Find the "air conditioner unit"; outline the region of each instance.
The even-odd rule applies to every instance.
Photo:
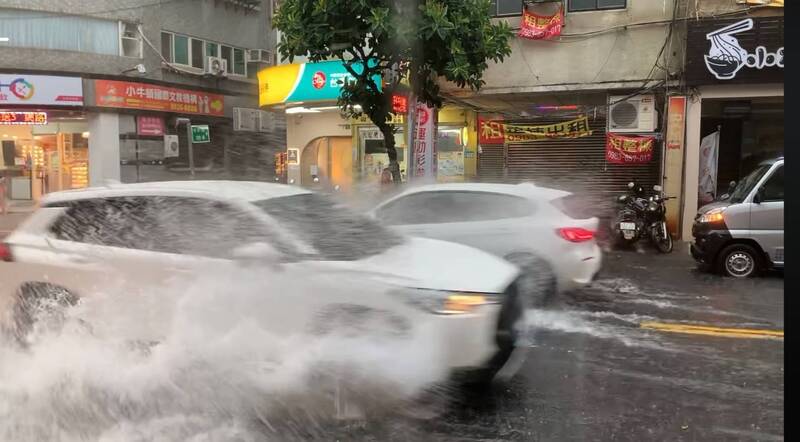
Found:
[[[233,127],[234,131],[244,131],[253,132],[258,130],[260,121],[259,110],[256,109],[233,107]]]
[[[632,97],[626,99],[626,96],[610,96],[608,101],[610,105],[608,110],[607,131],[612,132],[630,133],[641,132],[651,132],[655,131],[657,124],[657,114],[655,106],[655,99],[653,95],[641,95]]]
[[[227,60],[219,57],[208,56],[206,60],[206,66],[205,73],[213,75],[222,77],[227,76],[228,67],[227,64]]]
[[[259,63],[271,65],[272,63],[272,54],[270,51],[262,49],[248,49],[247,52],[247,63]]]
[[[274,132],[275,128],[275,114],[272,112],[264,111],[260,111],[259,120],[259,132]]]

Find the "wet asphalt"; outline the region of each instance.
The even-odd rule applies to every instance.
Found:
[[[643,328],[641,324],[698,325],[714,330],[741,329],[776,331],[783,328],[783,274],[776,272],[750,280],[738,280],[697,272],[684,244],[678,244],[671,255],[659,255],[655,250],[606,252],[604,268],[593,286],[562,297],[552,307],[529,312],[530,323],[537,331],[528,359],[517,376],[508,383],[485,390],[468,390],[452,397],[440,416],[426,421],[388,418],[325,433],[324,440],[415,441],[768,441],[783,440],[784,414],[784,345],[783,338],[696,334],[688,334]]]

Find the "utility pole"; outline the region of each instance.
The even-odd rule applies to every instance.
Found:
[[[186,124],[187,134],[188,149],[189,163],[190,175],[193,180],[195,175],[193,150],[192,133],[191,123],[190,119],[181,117],[176,119],[176,131],[181,124]]]

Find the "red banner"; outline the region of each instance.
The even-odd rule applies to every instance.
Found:
[[[560,35],[564,21],[563,10],[560,5],[557,13],[550,16],[537,15],[525,9],[521,22],[521,26],[517,37],[532,39],[548,39]]]
[[[616,164],[641,164],[650,162],[652,158],[655,141],[655,136],[625,136],[612,133],[607,133],[606,142],[606,162]]]
[[[478,120],[479,144],[504,144],[505,138],[503,117],[500,115],[479,115]]]
[[[174,88],[142,83],[107,80],[95,80],[95,100],[97,106],[119,108],[129,108],[203,115],[224,116],[224,99],[223,95]]]

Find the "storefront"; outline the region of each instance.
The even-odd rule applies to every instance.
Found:
[[[686,58],[686,83],[698,93],[688,101],[686,123],[686,147],[683,216],[683,239],[690,239],[692,218],[699,207],[726,193],[731,181],[738,181],[749,172],[761,161],[783,155],[784,150],[783,45],[783,32],[784,20],[782,16],[689,21]]]
[[[389,162],[383,135],[377,127],[365,117],[349,120],[342,117],[336,104],[342,85],[350,76],[339,61],[285,65],[267,68],[259,72],[259,103],[262,107],[281,110],[286,113],[287,129],[287,148],[286,161],[279,166],[288,183],[310,187],[336,188],[345,192],[357,184],[378,184],[382,172]],[[477,141],[475,114],[462,109],[446,107],[438,111],[437,152],[437,180],[442,181],[463,181],[465,177],[474,176]],[[395,146],[403,180],[407,179],[408,160],[407,131],[404,112],[399,107],[391,122],[395,127]]]
[[[0,142],[2,146],[0,153],[0,175],[6,176],[8,184],[8,197],[13,200],[39,200],[44,193],[86,187],[88,183],[88,139],[90,135],[84,104],[82,82],[80,78],[21,74],[1,74],[0,79]]]

